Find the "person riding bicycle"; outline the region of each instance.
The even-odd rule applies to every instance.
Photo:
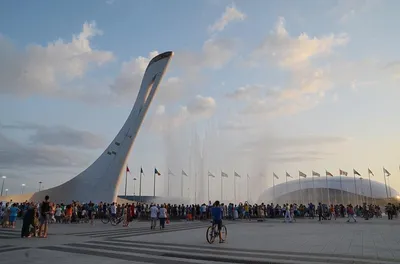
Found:
[[[223,243],[224,242],[222,238],[221,232],[222,226],[222,208],[220,207],[220,203],[217,199],[217,201],[215,201],[214,205],[211,210],[212,221],[213,225],[217,225],[219,234],[219,243]]]

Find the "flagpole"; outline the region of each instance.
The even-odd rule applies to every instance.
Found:
[[[288,184],[288,180],[287,177],[288,179],[287,175],[287,171],[285,176],[286,180],[285,187],[286,191],[286,195],[288,193],[288,189],[287,184]]]
[[[299,175],[299,189],[300,189],[298,197],[299,199],[298,203],[299,201],[299,205],[303,203],[302,200],[302,192],[301,183],[300,172]]]
[[[153,189],[153,196],[155,199],[156,193],[156,171],[155,173],[156,169],[155,167],[154,169],[154,180],[153,184],[154,182]]]
[[[330,200],[330,195],[328,185],[328,176],[326,172],[326,187],[328,195],[328,205],[332,204],[331,203]]]
[[[143,171],[141,166],[140,173],[140,179],[139,188],[139,192],[140,202],[142,202],[142,171]]]
[[[127,178],[128,169],[128,165],[126,165],[125,172],[126,172],[125,175],[126,173],[125,177],[126,175],[125,180],[125,200],[127,197],[127,180],[128,176]]]
[[[167,183],[167,195],[169,198],[170,194],[170,171],[168,168]]]
[[[385,168],[383,166],[383,173],[384,179],[385,187],[387,198],[388,199],[389,198],[388,195],[387,185],[386,178]]]
[[[312,203],[316,202],[314,200],[315,187],[314,180],[314,176],[312,172],[312,183],[313,187],[312,196]]]
[[[183,192],[184,188],[183,183],[184,185],[183,175],[184,177],[183,172],[181,172],[181,195],[182,199],[184,196]]]
[[[197,203],[197,170],[195,173],[195,188],[194,192],[195,198],[194,196],[195,206]]]
[[[221,171],[221,204],[223,200],[223,183],[222,170]]]
[[[209,174],[210,174],[208,170],[208,202],[209,204],[210,198],[210,175]]]
[[[249,201],[249,176],[247,173],[247,201]]]
[[[390,176],[387,176],[388,190],[389,195],[389,199],[391,199],[392,196],[391,196],[390,181]]]
[[[370,174],[371,176],[370,171],[368,171],[369,181],[370,192],[370,196],[372,201],[371,200],[371,204],[373,200],[372,192],[372,188],[370,176]]]
[[[273,172],[273,199],[274,201],[273,202],[275,203],[275,199],[276,195],[275,190],[275,183],[274,182],[275,176]]]
[[[233,175],[234,179],[234,203],[236,206],[236,179],[235,170]]]
[[[340,182],[341,190],[342,204],[344,204],[343,188],[342,183],[342,175],[340,175]]]
[[[354,191],[356,205],[358,205],[359,201],[358,202],[357,188],[355,174],[355,170],[353,169],[354,184],[355,192]]]

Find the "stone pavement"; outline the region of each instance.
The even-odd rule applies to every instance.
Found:
[[[359,263],[363,264],[376,263],[400,263],[400,218],[390,221],[386,219],[360,220],[356,223],[345,223],[344,219],[333,220],[320,223],[316,220],[300,219],[295,223],[286,224],[279,220],[269,219],[263,222],[225,221],[228,231],[227,243],[209,245],[206,241],[205,232],[209,222],[173,222],[163,230],[150,230],[148,222],[136,222],[130,228],[116,227],[98,222],[93,226],[87,224],[51,225],[49,237],[45,239],[34,238],[19,239],[19,230],[0,229],[0,264],[16,264],[28,262],[31,264],[44,263],[68,264],[72,263],[100,263],[104,264],[149,263],[177,264],[182,263],[244,263],[248,264],[269,263]]]

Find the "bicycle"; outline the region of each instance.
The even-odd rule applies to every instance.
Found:
[[[207,228],[206,235],[207,242],[210,244],[214,243],[216,237],[219,237],[219,232],[217,229],[217,225],[215,224],[213,224]],[[225,225],[222,225],[221,230],[221,237],[222,241],[225,241],[227,236],[227,229]],[[213,223],[212,221],[211,223]]]

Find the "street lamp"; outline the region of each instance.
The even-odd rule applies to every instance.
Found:
[[[27,185],[23,184],[21,186],[21,194],[25,193],[24,192],[24,187]]]
[[[3,196],[3,192],[5,181],[5,180],[7,177],[6,176],[2,176],[3,181],[2,182],[1,195],[0,196]]]
[[[42,181],[39,181],[39,193],[41,190]]]
[[[8,191],[8,189],[5,189],[5,194],[7,197]]]

